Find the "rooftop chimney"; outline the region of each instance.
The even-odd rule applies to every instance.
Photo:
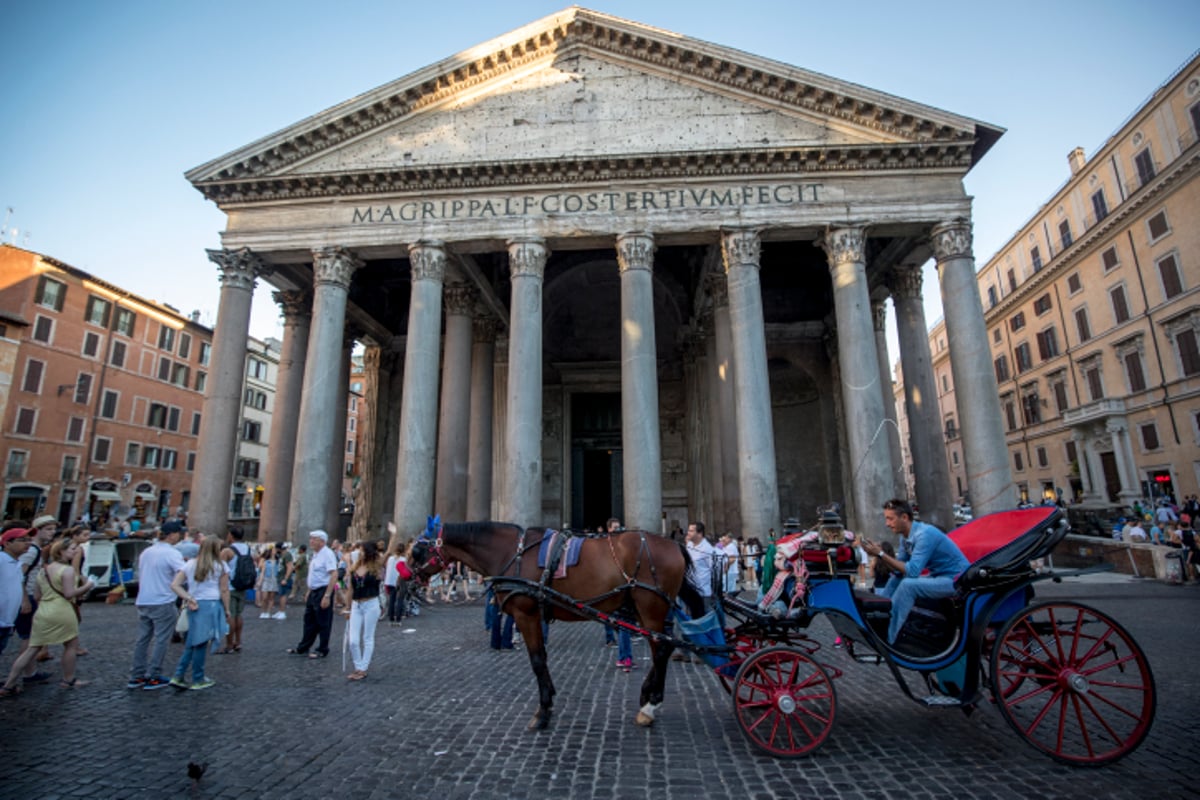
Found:
[[[192,312],[190,316],[191,321],[198,324],[200,322],[201,312],[197,309]]]
[[[1068,155],[1068,160],[1070,167],[1072,176],[1079,174],[1084,168],[1086,164],[1085,150],[1081,147],[1075,147]]]

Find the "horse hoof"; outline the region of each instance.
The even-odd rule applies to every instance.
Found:
[[[537,731],[546,729],[549,723],[548,718],[535,714],[531,719],[527,726],[527,731]]]
[[[651,727],[655,721],[653,716],[648,715],[643,712],[639,711],[635,718],[635,724],[641,727]]]

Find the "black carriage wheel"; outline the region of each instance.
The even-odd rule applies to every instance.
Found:
[[[1028,607],[1011,619],[998,636],[991,657],[993,696],[1005,720],[1025,741],[1058,761],[1077,766],[1097,766],[1115,761],[1137,748],[1149,732],[1155,712],[1156,694],[1152,674],[1144,653],[1125,629],[1102,612],[1074,602],[1047,602]]]
[[[735,717],[742,733],[753,745],[774,756],[789,758],[804,756],[814,751],[825,741],[833,727],[837,705],[834,685],[823,667],[802,651],[784,647],[774,647],[754,653],[744,661],[733,682],[733,700]]]

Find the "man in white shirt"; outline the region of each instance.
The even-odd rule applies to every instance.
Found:
[[[30,531],[23,528],[14,528],[6,531],[0,537],[0,654],[4,651],[6,643],[13,633],[16,618],[20,610],[24,596],[22,569],[18,560],[31,547]]]
[[[705,538],[705,525],[701,522],[694,522],[689,524],[686,537],[688,553],[692,561],[692,568],[688,574],[688,580],[703,599],[705,614],[714,607],[714,592],[713,577],[723,553]]]
[[[127,688],[149,690],[167,688],[169,680],[161,674],[162,666],[177,616],[176,595],[170,586],[175,576],[184,567],[185,559],[175,547],[183,532],[173,525],[169,531],[164,527],[157,542],[142,553],[138,563],[138,576],[139,586],[136,604],[138,615],[138,637],[135,644],[132,667]],[[146,659],[152,640],[154,645]]]
[[[290,648],[287,652],[298,655],[307,654],[310,659],[322,658],[328,655],[333,616],[333,601],[338,579],[338,563],[333,551],[328,545],[328,534],[322,530],[313,530],[308,537],[310,554],[307,579],[308,591],[305,607],[303,637],[296,647]],[[313,652],[309,652],[315,641],[318,646]]]

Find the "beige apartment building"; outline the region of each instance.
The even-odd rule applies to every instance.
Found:
[[[1171,76],[1089,159],[1080,147],[1069,154],[1070,178],[977,273],[1012,471],[1022,498],[1035,503],[1048,499],[1124,504],[1136,499],[1196,494],[1200,480],[1200,199],[1200,58],[1198,54]],[[944,325],[938,324],[929,336],[951,480],[956,495],[964,494],[956,406]]]

